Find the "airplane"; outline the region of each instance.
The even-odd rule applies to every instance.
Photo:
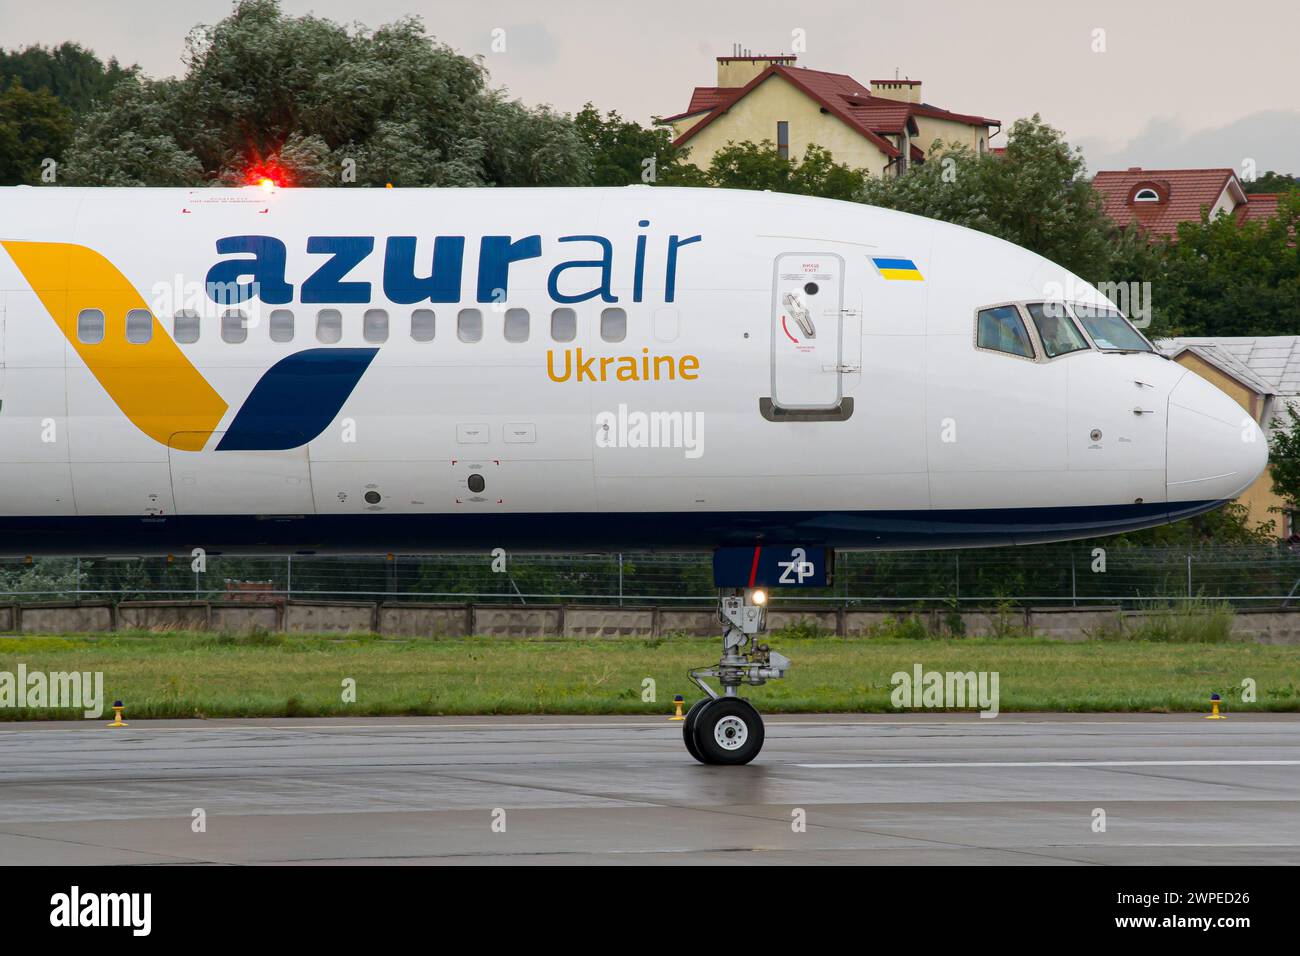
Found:
[[[715,549],[725,646],[717,665],[691,672],[704,693],[683,722],[686,748],[705,764],[746,764],[763,746],[762,717],[737,689],[784,676],[790,661],[760,642],[768,561],[819,579],[835,549],[956,548],[1061,541],[1143,528],[1203,513],[1239,495],[1266,467],[1268,444],[1256,423],[1226,394],[1161,354],[1096,287],[1028,250],[969,229],[861,204],[754,191],[654,187],[506,189],[294,189],[267,181],[256,187],[199,189],[14,187],[0,193],[0,553],[15,555],[248,551],[415,553],[443,550]]]

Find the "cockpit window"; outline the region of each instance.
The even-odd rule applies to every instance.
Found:
[[[976,343],[979,348],[995,350],[1029,358],[1034,358],[1034,351],[1027,331],[1016,306],[1007,305],[980,310],[977,317],[977,330]]]
[[[1069,316],[1063,303],[1057,302],[1029,303],[1026,307],[1035,325],[1047,356],[1052,358],[1072,352],[1089,348],[1087,341]]]
[[[1107,350],[1132,351],[1153,351],[1152,347],[1120,313],[1108,307],[1072,303],[1071,308],[1099,349]]]

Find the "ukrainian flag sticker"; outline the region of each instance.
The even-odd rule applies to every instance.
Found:
[[[882,278],[889,280],[900,280],[923,281],[923,277],[912,259],[903,258],[872,257],[872,261]]]

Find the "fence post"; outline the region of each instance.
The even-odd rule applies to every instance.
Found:
[[[955,563],[954,592],[954,600],[957,610],[960,606],[960,551],[954,551]]]
[[[1187,591],[1188,602],[1190,602],[1193,594],[1192,569],[1192,554],[1189,552],[1186,557]]]
[[[1072,594],[1072,606],[1077,607],[1077,577],[1076,556],[1071,548],[1070,557],[1071,555],[1071,572]]]
[[[292,555],[286,555],[286,600],[291,599],[292,587]]]
[[[76,563],[76,599],[79,604],[81,598],[81,558],[77,556]]]
[[[621,608],[623,604],[623,555],[620,551],[618,554],[618,604]]]

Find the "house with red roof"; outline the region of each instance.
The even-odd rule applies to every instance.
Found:
[[[1133,224],[1149,238],[1175,238],[1178,225],[1183,222],[1199,221],[1203,211],[1208,209],[1211,219],[1220,214],[1232,215],[1238,223],[1271,218],[1276,213],[1279,197],[1276,193],[1246,193],[1232,168],[1144,170],[1139,166],[1122,171],[1099,171],[1091,184],[1101,194],[1105,214],[1121,228]]]
[[[798,159],[811,144],[830,150],[835,160],[882,176],[903,173],[911,163],[923,162],[934,141],[962,143],[979,154],[989,150],[989,141],[1001,128],[1001,120],[954,112],[923,102],[921,81],[909,79],[871,80],[869,89],[847,75],[798,67],[795,55],[738,55],[717,58],[717,85],[695,88],[685,111],[663,117],[659,122],[672,126],[675,145],[690,147],[689,161],[705,169],[716,152],[730,143],[772,141],[783,155]]]

